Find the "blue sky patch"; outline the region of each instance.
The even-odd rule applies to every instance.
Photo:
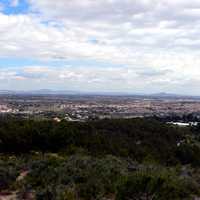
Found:
[[[19,2],[17,6],[13,6],[12,4],[12,0],[1,0],[1,4],[3,5],[3,10],[2,10],[4,14],[8,15],[23,14],[27,13],[29,9],[29,5],[27,1],[25,0],[19,0]]]
[[[12,58],[8,57],[10,58],[0,58],[0,67],[5,68],[14,68],[30,66],[41,66],[60,67],[70,66],[79,67],[84,66],[91,67],[122,67],[122,66],[118,64],[114,64],[107,62],[93,60],[83,59],[78,59],[60,60],[42,60],[27,58]]]

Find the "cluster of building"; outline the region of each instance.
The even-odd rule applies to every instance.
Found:
[[[10,113],[14,111],[10,108],[9,109],[7,105],[0,105],[0,113]]]
[[[70,121],[85,121],[89,119],[117,118],[124,118],[147,117],[156,116],[160,117],[171,116],[177,116],[181,117],[185,115],[191,114],[197,118],[195,119],[200,119],[200,100],[192,99],[171,99],[145,98],[118,96],[119,97],[113,96],[44,96],[46,95],[38,96],[19,96],[0,96],[0,114],[10,114],[26,116],[34,116],[42,118],[54,119],[58,121],[63,119]]]

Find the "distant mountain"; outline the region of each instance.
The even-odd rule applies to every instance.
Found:
[[[45,94],[60,95],[66,95],[64,94],[72,95],[76,95],[80,94],[80,92],[69,90],[54,90],[46,89],[42,89],[40,90],[36,90],[30,91],[27,93],[34,94]]]
[[[130,96],[140,98],[172,98],[195,99],[200,99],[200,96],[184,95],[180,94],[166,93],[165,92],[149,94],[140,93],[122,92],[86,92],[82,91],[64,90],[58,90],[44,89],[40,89],[38,90],[0,90],[0,95],[80,95],[105,96]]]
[[[10,90],[0,90],[0,94],[15,94],[17,92]]]
[[[189,95],[177,94],[170,93],[160,92],[162,93],[157,93],[149,95],[150,97],[155,98],[160,98],[164,99],[165,98],[169,98],[174,99],[172,98],[177,99],[190,99],[194,100],[192,99],[199,100],[200,98],[200,96],[196,95],[197,96],[193,95]]]
[[[164,97],[173,97],[182,96],[186,96],[184,95],[177,94],[169,93],[162,92],[160,93],[156,93],[149,95],[151,96]]]

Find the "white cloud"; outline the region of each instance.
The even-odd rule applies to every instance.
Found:
[[[65,67],[61,67],[59,70],[55,67],[39,66],[31,66],[29,67],[22,67],[18,69],[9,69],[11,70],[0,69],[0,88],[0,90],[4,83],[9,83],[10,86],[14,86],[18,89],[29,89],[30,87],[35,89],[48,88],[58,89],[57,87],[59,84],[59,89],[65,89],[69,90],[71,89],[79,91],[116,91],[139,92],[144,92],[149,93],[153,87],[153,91],[158,92],[162,89],[169,89],[175,84],[180,87],[185,84],[187,84],[189,80],[184,76],[184,81],[180,82],[180,76],[177,80],[176,72],[168,70],[146,70],[139,68],[136,70],[129,67],[118,67],[117,69],[113,67],[106,68],[100,67],[91,67],[89,68],[84,66],[76,67],[69,66]],[[194,79],[195,82],[200,79]]]
[[[156,84],[161,89],[172,89],[187,83],[192,86],[192,80],[198,85],[200,74],[199,70],[200,62],[200,40],[199,36],[200,32],[200,23],[199,16],[200,4],[199,0],[123,0],[81,0],[58,0],[54,1],[46,0],[29,0],[32,12],[26,15],[10,15],[0,14],[0,53],[1,57],[19,57],[40,59],[47,60],[56,59],[60,60],[65,59],[73,59],[78,60],[83,59],[111,63],[111,68],[101,68],[85,66],[81,68],[73,66],[69,69],[62,70],[58,69],[53,71],[48,67],[35,67],[23,69],[23,78],[36,80],[38,76],[42,80],[47,78],[58,84],[64,85],[66,78],[73,85],[80,85],[85,83],[86,89],[91,87],[91,82],[94,88],[104,87],[105,84],[109,85],[111,90],[124,89],[129,90],[137,88],[143,90]],[[13,1],[13,5],[17,5],[17,1]],[[118,64],[124,67],[117,68]],[[56,79],[53,74],[57,74]]]

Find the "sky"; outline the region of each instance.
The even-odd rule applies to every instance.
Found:
[[[149,93],[157,93],[161,92],[192,95],[200,95],[200,0],[90,0],[0,0],[0,90],[35,90],[40,89],[69,90],[89,92],[98,92]]]

